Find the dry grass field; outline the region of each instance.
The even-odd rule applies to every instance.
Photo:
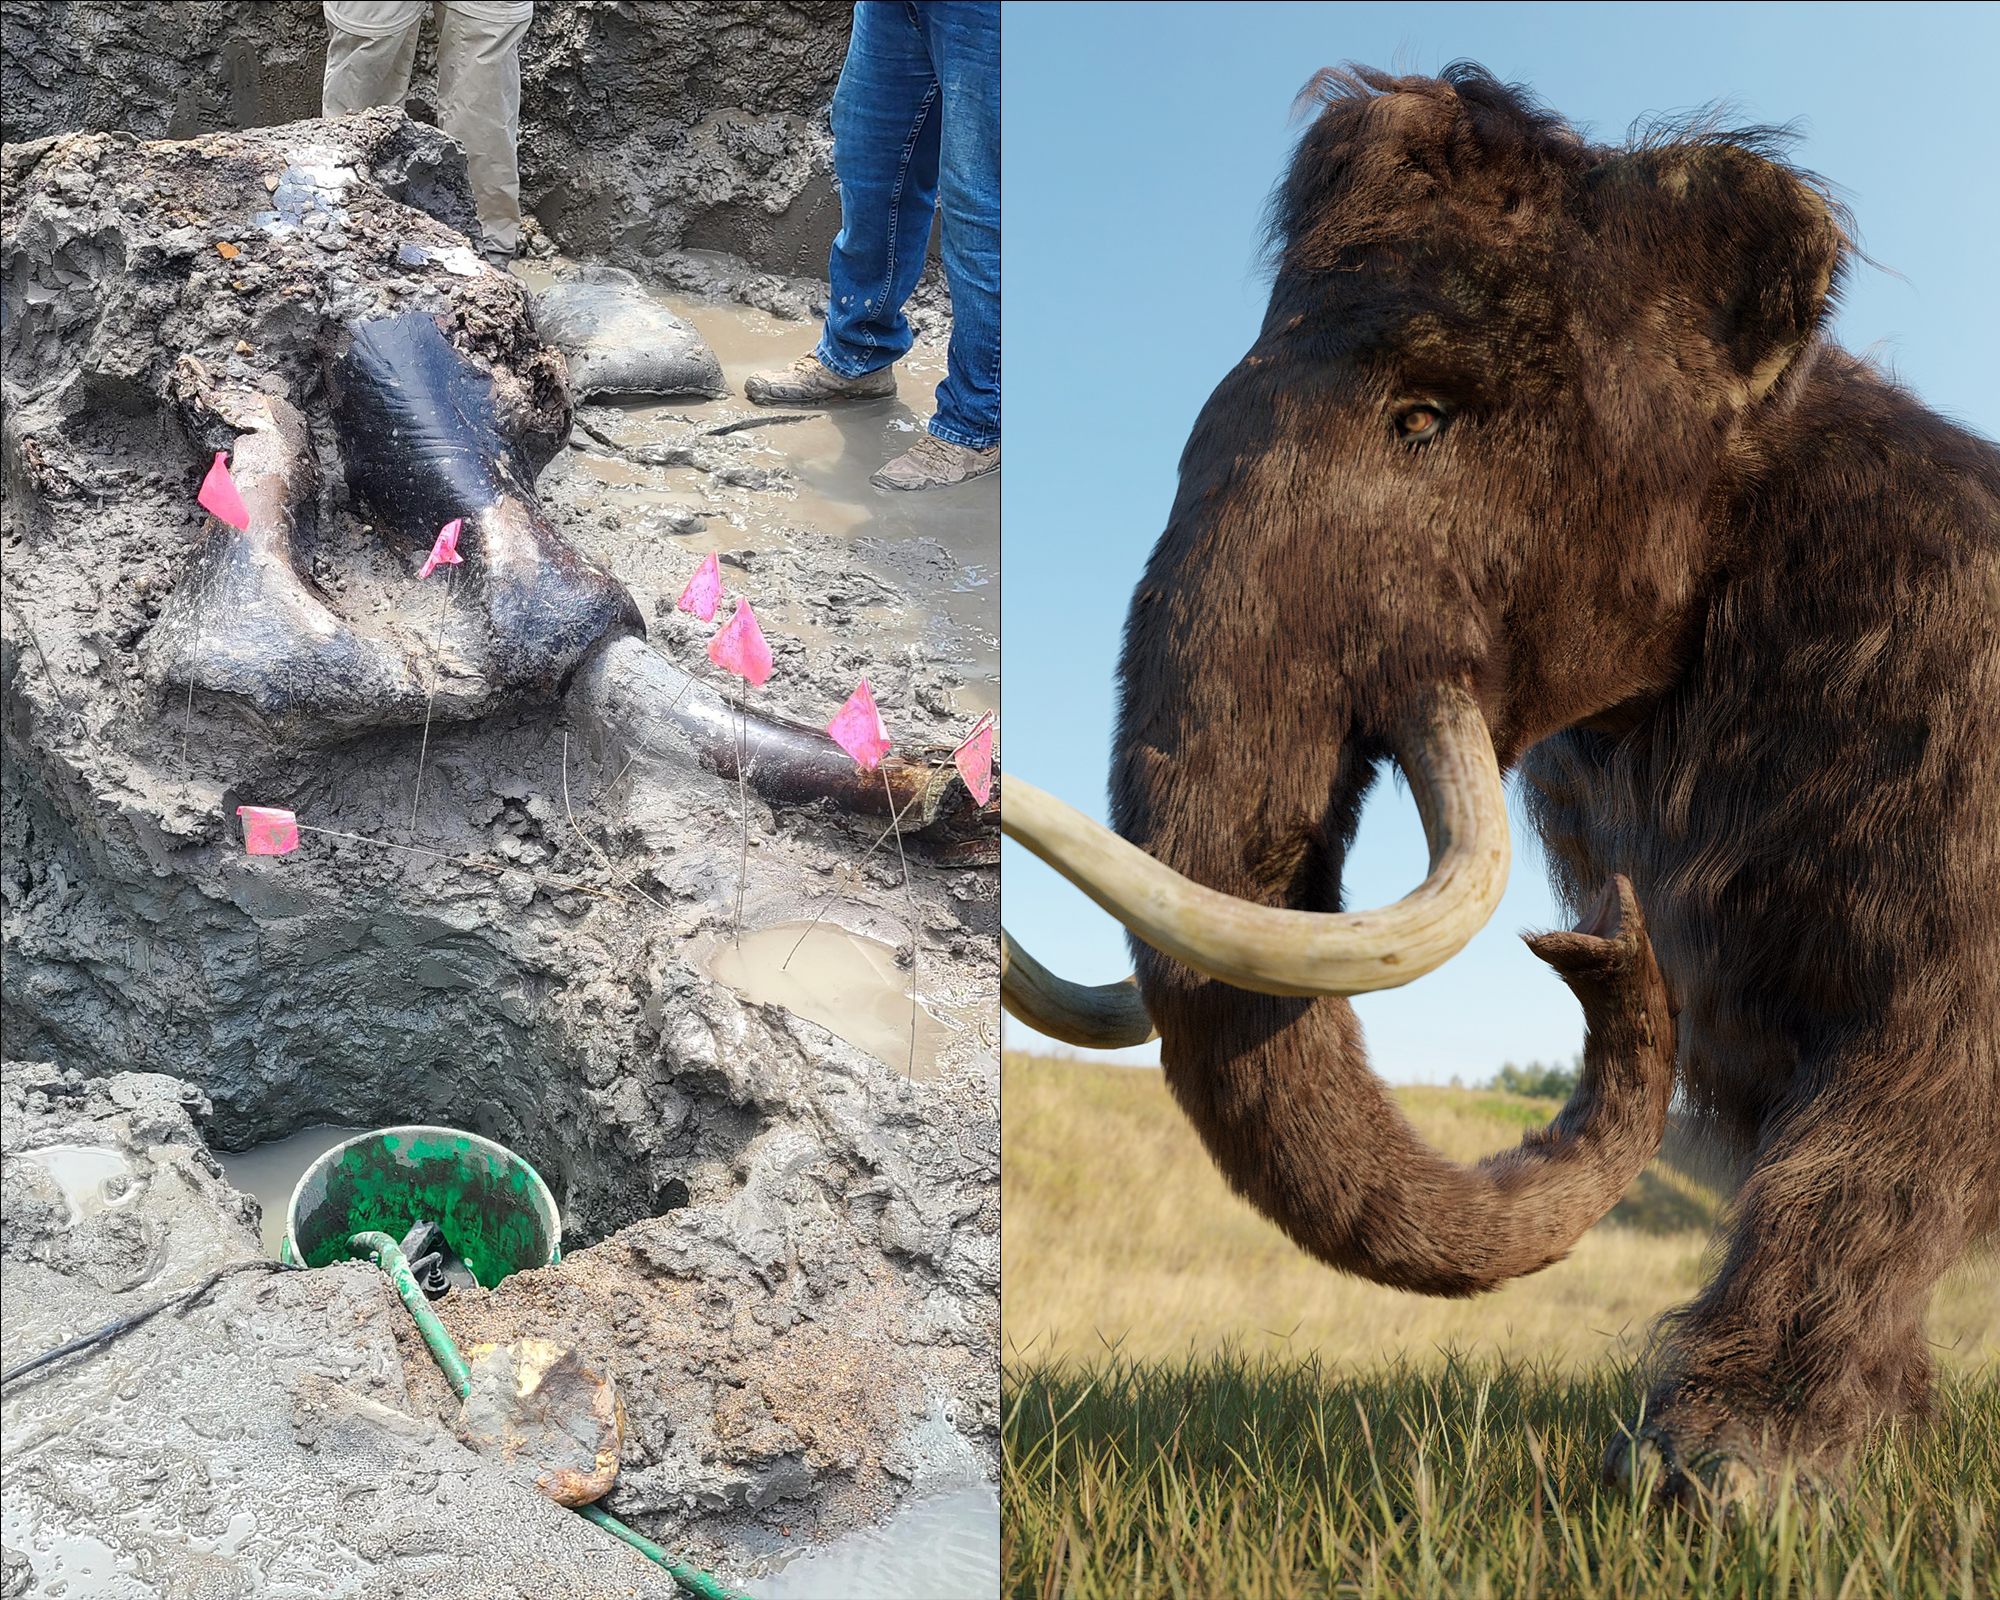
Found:
[[[1697,1286],[1718,1196],[1657,1161],[1566,1262],[1475,1302],[1434,1302],[1354,1283],[1313,1264],[1227,1191],[1153,1072],[1013,1056],[1003,1062],[1003,1592],[1017,1600],[1401,1600],[1546,1600],[1724,1596],[1746,1600],[1995,1600],[2000,1583],[2000,1280],[1991,1254],[1963,1270],[1938,1295],[1929,1328],[1942,1368],[1936,1424],[1877,1439],[1838,1490],[1785,1480],[1749,1512],[1694,1519],[1600,1487],[1603,1443],[1630,1417],[1641,1385],[1633,1369],[1651,1319]],[[1503,1148],[1555,1105],[1478,1090],[1408,1088],[1399,1097],[1430,1142],[1460,1160]]]
[[[1230,1348],[1246,1355],[1315,1353],[1328,1367],[1435,1358],[1441,1350],[1525,1359],[1571,1371],[1640,1352],[1650,1320],[1697,1289],[1718,1201],[1715,1193],[1657,1160],[1566,1261],[1473,1301],[1435,1301],[1347,1279],[1313,1262],[1227,1189],[1155,1071],[1010,1054],[1003,1063],[1003,1341],[1008,1358],[1092,1360],[1112,1349],[1141,1362]],[[1484,1090],[1410,1086],[1397,1092],[1411,1122],[1440,1152],[1463,1162],[1505,1148],[1553,1114],[1555,1103]],[[2000,1366],[2000,1268],[1990,1252],[1948,1279],[1934,1302],[1929,1332],[1940,1361],[1964,1372]]]

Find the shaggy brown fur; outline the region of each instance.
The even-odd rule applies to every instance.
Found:
[[[1679,1012],[1679,1070],[1686,1100],[1745,1173],[1718,1276],[1671,1324],[1649,1413],[1671,1466],[1711,1454],[1835,1456],[1882,1417],[1921,1414],[1930,1382],[1920,1323],[1933,1283],[2000,1211],[2000,455],[1825,339],[1820,329],[1850,251],[1840,217],[1814,182],[1779,162],[1769,133],[1681,132],[1622,148],[1591,147],[1523,92],[1462,64],[1435,81],[1356,70],[1315,80],[1323,104],[1274,203],[1275,284],[1260,338],[1205,408],[1185,451],[1176,506],[1130,609],[1113,788],[1119,831],[1195,880],[1266,904],[1332,910],[1362,798],[1412,696],[1439,679],[1472,689],[1505,764],[1520,763],[1562,891],[1577,906],[1615,872],[1630,877]],[[1140,976],[1171,1086],[1230,1180],[1305,1247],[1350,1272],[1433,1293],[1473,1293],[1546,1263],[1531,1234],[1576,1235],[1644,1130],[1542,1156],[1560,1176],[1511,1191],[1502,1172],[1456,1169],[1421,1146],[1369,1072],[1348,1004],[1272,999],[1223,987],[1139,946]],[[1428,438],[1398,431],[1418,402],[1446,419]]]

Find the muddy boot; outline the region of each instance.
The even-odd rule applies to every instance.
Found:
[[[1000,463],[1000,446],[979,450],[953,443],[925,433],[912,448],[872,475],[869,482],[881,488],[897,490],[918,490],[954,486],[998,471]]]
[[[751,403],[763,405],[812,405],[842,400],[887,398],[897,393],[893,365],[853,378],[845,378],[826,367],[810,353],[785,369],[754,374],[745,381],[745,396]]]

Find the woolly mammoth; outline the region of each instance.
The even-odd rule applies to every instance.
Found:
[[[1108,1047],[1159,1034],[1167,1083],[1231,1183],[1304,1248],[1336,1268],[1423,1293],[1469,1296],[1559,1260],[1655,1153],[1677,1088],[1692,1128],[1733,1164],[1739,1186],[1713,1280],[1661,1328],[1643,1421],[1608,1442],[1606,1476],[1687,1498],[1745,1493],[1785,1453],[1827,1472],[1879,1421],[1923,1414],[1931,1384],[1921,1322],[1934,1283],[2000,1213],[2000,455],[1828,340],[1823,325],[1852,251],[1838,211],[1760,135],[1691,131],[1618,149],[1591,145],[1521,92],[1463,64],[1435,80],[1357,70],[1316,79],[1320,108],[1273,203],[1275,282],[1259,338],[1203,410],[1182,458],[1178,498],[1129,609],[1112,775],[1114,835],[1009,776],[1003,826],[1127,925],[1139,967],[1128,983],[1083,989],[1008,948],[1003,993],[1016,1016],[1069,1041]],[[1368,1069],[1348,995],[1407,982],[1447,961],[1492,913],[1509,865],[1501,775],[1516,766],[1576,929],[1532,941],[1580,998],[1588,1028],[1584,1075],[1563,1113],[1512,1151],[1465,1169],[1425,1147]],[[1386,758],[1408,775],[1432,846],[1430,877],[1390,908],[1341,912],[1342,865],[1368,787]]]

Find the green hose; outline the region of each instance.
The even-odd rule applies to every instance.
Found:
[[[383,1232],[370,1231],[353,1234],[349,1242],[352,1255],[371,1258],[388,1276],[451,1387],[462,1400],[470,1388],[470,1371],[458,1348],[417,1283],[399,1244]],[[592,1503],[572,1509],[666,1569],[683,1590],[701,1600],[750,1600],[705,1572],[675,1561],[667,1551]]]
[[[424,1340],[454,1392],[463,1400],[470,1387],[470,1369],[419,1285],[399,1244],[385,1233],[372,1231],[353,1234],[349,1240],[351,1254],[369,1256],[382,1268],[413,1317]]]

